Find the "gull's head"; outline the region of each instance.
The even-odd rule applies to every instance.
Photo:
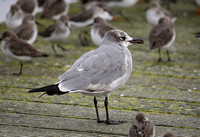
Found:
[[[127,47],[132,44],[135,43],[139,44],[143,44],[145,42],[141,39],[137,38],[133,38],[131,37],[126,33],[120,30],[111,30],[107,32],[104,37],[102,41],[102,44],[110,44],[112,43],[116,45],[117,44],[119,46],[123,47]]]

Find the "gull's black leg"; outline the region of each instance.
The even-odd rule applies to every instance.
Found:
[[[99,117],[98,109],[96,97],[94,97],[94,101],[93,99],[94,103],[97,117],[97,121],[98,123],[102,123],[102,122]]]

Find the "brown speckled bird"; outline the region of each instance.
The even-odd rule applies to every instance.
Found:
[[[146,118],[145,115],[142,113],[138,113],[133,121],[132,126],[130,128],[129,133],[129,137],[154,137],[155,135],[155,127],[152,121],[148,120],[147,116]]]
[[[174,26],[172,22],[169,18],[165,17],[159,20],[159,24],[157,25],[151,30],[149,40],[150,38],[150,48],[151,50],[154,49],[158,48],[159,56],[158,62],[159,60],[159,63],[162,59],[161,60],[160,49],[162,48],[166,49],[167,54],[168,58],[168,61],[171,61],[169,54],[169,50],[168,50],[175,40],[176,34],[175,35],[175,30]]]
[[[15,33],[11,31],[5,31],[2,35],[1,41],[2,39],[1,48],[4,54],[12,58],[20,61],[20,69],[19,73],[14,73],[14,75],[18,75],[22,74],[22,68],[23,66],[22,62],[24,61],[28,61],[32,59],[32,57],[46,57],[49,55],[44,54],[41,52],[40,52],[34,48],[25,41],[21,39],[19,39]]]

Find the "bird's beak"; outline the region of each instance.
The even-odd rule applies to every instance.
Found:
[[[133,39],[128,41],[128,42],[133,43],[143,44],[145,42],[141,39],[137,38],[133,38]]]
[[[0,41],[2,41],[2,38],[0,38]]]

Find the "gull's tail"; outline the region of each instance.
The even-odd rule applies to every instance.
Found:
[[[27,92],[29,93],[42,92],[46,92],[40,96],[39,97],[39,98],[44,95],[46,94],[49,95],[61,95],[69,92],[63,92],[59,90],[58,85],[59,84],[54,84],[47,86],[35,89],[33,89]]]

